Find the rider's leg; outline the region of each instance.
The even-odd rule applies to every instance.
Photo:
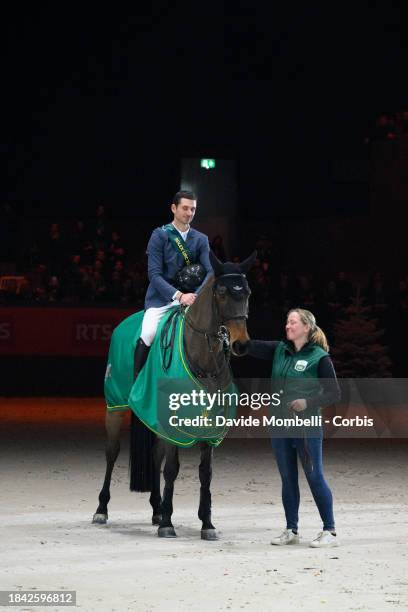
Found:
[[[155,308],[150,308],[146,310],[144,316],[142,324],[141,337],[144,342],[146,346],[150,346],[153,342],[157,329],[159,323],[161,319],[168,310],[174,306],[174,302],[170,302],[164,306]]]
[[[154,491],[153,498],[153,514],[157,516],[160,502],[160,484],[157,480],[157,472],[154,461],[161,463],[162,457],[154,453],[154,435],[138,418],[132,410],[131,423],[130,450],[130,490],[134,491]],[[163,307],[147,309],[143,317],[141,336],[137,343],[134,358],[134,381],[144,366],[160,320],[168,309],[172,307],[172,303]]]
[[[147,359],[151,344],[152,344],[156,333],[159,322],[167,310],[173,306],[171,302],[170,304],[157,308],[151,308],[147,309],[144,315],[142,325],[141,335],[136,345],[134,360],[134,377],[135,379],[143,367]]]

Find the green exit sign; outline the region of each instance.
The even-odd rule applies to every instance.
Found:
[[[215,159],[201,159],[200,164],[201,168],[203,168],[207,170],[216,168],[215,167]]]

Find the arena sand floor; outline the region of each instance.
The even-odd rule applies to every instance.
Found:
[[[308,543],[320,529],[320,521],[305,480],[301,475],[301,542],[299,546],[273,547],[268,542],[284,525],[279,478],[268,440],[227,440],[215,451],[213,481],[213,518],[222,539],[215,542],[202,542],[197,514],[199,489],[197,449],[181,451],[181,471],[176,483],[173,521],[179,538],[159,539],[150,521],[151,513],[147,493],[137,494],[128,491],[128,419],[122,435],[122,448],[113,477],[108,525],[99,527],[91,524],[105,470],[104,448],[103,399],[4,399],[0,401],[1,522],[0,527],[0,590],[77,590],[77,610],[97,611],[272,610],[399,610],[408,607],[408,515],[407,440],[330,440],[325,443],[326,474],[333,491],[340,548],[321,550],[308,548]]]

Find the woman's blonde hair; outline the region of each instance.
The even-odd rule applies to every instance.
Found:
[[[309,326],[308,342],[316,344],[322,348],[327,352],[329,351],[329,347],[327,339],[324,333],[321,328],[317,326],[315,317],[312,312],[305,309],[298,308],[294,308],[289,311],[287,316],[294,312],[298,313],[301,321],[305,325]]]

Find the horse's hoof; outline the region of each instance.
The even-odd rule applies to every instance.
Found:
[[[209,541],[219,540],[218,535],[216,529],[202,529],[201,532],[201,539]]]
[[[177,535],[175,531],[173,526],[169,526],[165,527],[159,527],[158,532],[158,537],[167,538],[172,538],[177,537]]]
[[[160,525],[162,519],[162,515],[160,514],[153,514],[152,517],[152,525]]]
[[[92,524],[105,524],[107,523],[108,515],[106,514],[99,513],[95,513],[93,516]]]

